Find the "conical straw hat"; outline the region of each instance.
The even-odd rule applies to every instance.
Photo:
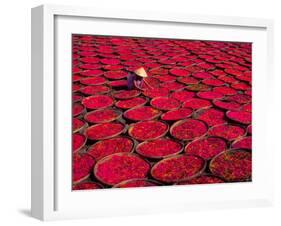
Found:
[[[135,74],[139,76],[144,78],[147,77],[148,77],[148,76],[144,68],[142,67],[139,68],[134,71]]]

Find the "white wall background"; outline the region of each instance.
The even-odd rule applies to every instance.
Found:
[[[275,159],[275,187],[276,201],[274,207],[267,208],[202,211],[184,213],[126,217],[90,220],[50,222],[49,225],[137,225],[217,225],[277,225],[281,225],[281,198],[280,194],[281,188],[281,148],[278,149],[281,134],[280,129],[281,101],[280,89],[281,83],[280,74],[281,48],[281,18],[279,1],[269,0],[254,1],[238,0],[233,1],[219,0],[204,1],[194,0],[175,0],[169,1],[159,0],[141,0],[137,1],[121,0],[104,0],[100,1],[94,0],[58,0],[52,2],[48,0],[10,0],[1,2],[0,13],[1,20],[0,51],[0,96],[1,100],[0,123],[0,150],[1,154],[0,161],[0,224],[4,226],[13,225],[38,225],[43,223],[29,216],[30,200],[30,73],[30,8],[45,3],[67,4],[105,8],[149,10],[157,11],[199,14],[240,16],[271,18],[275,20],[275,92],[275,108],[270,110],[272,117],[272,141],[276,148]]]

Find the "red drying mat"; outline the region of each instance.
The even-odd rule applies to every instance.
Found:
[[[88,181],[90,182],[85,181],[87,182],[82,182],[78,184],[73,185],[72,188],[74,190],[85,190],[96,189],[100,189],[104,187],[100,184],[95,182],[92,182]]]
[[[243,111],[228,111],[226,114],[227,117],[232,120],[239,123],[246,124],[251,124],[252,120],[252,116],[251,112]]]
[[[127,180],[120,182],[121,183],[115,185],[114,188],[123,188],[140,187],[148,187],[162,185],[158,182],[153,180],[143,179],[129,179],[131,180]]]
[[[125,132],[126,128],[124,124],[117,122],[110,122],[108,123],[96,124],[87,128],[85,132],[86,136],[91,140],[101,140],[111,138],[119,135],[124,132]]]
[[[181,109],[172,110],[165,113],[161,115],[161,119],[165,121],[176,121],[184,119],[190,117],[192,115],[193,111],[191,108],[179,108]]]
[[[163,110],[174,110],[179,108],[180,106],[180,102],[177,100],[173,98],[167,97],[154,97],[150,102],[151,106],[152,106],[158,109]]]
[[[167,138],[161,138],[154,140],[150,141],[146,141],[139,144],[136,148],[136,152],[141,155],[148,158],[159,159],[164,158],[180,153],[183,149],[183,145],[180,143],[174,140]]]
[[[218,154],[226,150],[227,148],[227,141],[221,138],[217,137],[203,137],[205,138],[198,139],[191,142],[186,145],[185,149],[185,153],[199,156],[206,160],[208,160],[212,158]]]
[[[159,121],[142,121],[134,124],[131,124],[128,130],[129,135],[137,140],[143,141],[148,140],[152,140],[165,136],[169,129],[169,127],[166,123]]]
[[[162,112],[159,110],[149,106],[143,106],[139,107],[136,107],[132,109],[130,109],[125,112],[124,112],[123,116],[128,119],[133,121],[137,121],[150,120],[158,118],[161,114]]]
[[[234,101],[230,101],[221,99],[222,100],[214,100],[213,103],[215,106],[224,110],[239,110],[241,108],[241,104],[238,103]]]
[[[85,144],[87,140],[87,138],[82,134],[81,134],[75,133],[77,134],[73,134],[72,137],[72,147],[73,153],[75,153],[79,151]]]
[[[92,156],[97,160],[103,159],[102,158],[115,153],[124,152],[129,152],[133,151],[134,146],[134,142],[131,138],[127,137],[116,137],[105,140],[102,140],[97,142],[90,147],[89,148],[87,151],[88,154]]]
[[[199,109],[208,108],[212,106],[212,103],[208,100],[206,100],[198,98],[192,98],[188,100],[183,103],[182,107],[189,108],[191,108],[195,110]]]
[[[122,112],[115,109],[109,108],[108,109],[104,109],[92,111],[85,114],[84,118],[87,122],[92,123],[103,123],[110,122],[116,120],[121,117],[122,113]]]
[[[134,179],[138,178],[139,179],[146,177],[150,169],[150,164],[141,158],[134,154],[128,153],[117,153],[108,156],[99,161],[95,166],[94,170],[94,174],[97,179],[105,184],[110,185],[115,185],[125,180]]]
[[[72,114],[73,116],[77,116],[81,114],[85,111],[85,108],[82,104],[78,103],[74,103],[72,107]]]
[[[171,97],[181,102],[184,102],[194,97],[195,95],[195,93],[190,91],[183,90],[181,91],[177,91],[172,93],[170,96]]]
[[[101,85],[106,83],[108,81],[105,78],[101,77],[87,77],[89,78],[84,78],[80,80],[80,83],[86,85]]]
[[[252,137],[250,136],[245,136],[247,137],[243,137],[238,139],[233,142],[231,146],[233,150],[234,149],[243,149],[252,150]]]
[[[128,109],[132,108],[146,104],[147,101],[148,100],[142,97],[135,97],[133,98],[124,100],[120,100],[115,103],[115,106],[122,109]]]
[[[222,178],[226,181],[234,182],[235,181],[244,181],[249,180],[251,179],[252,165],[252,157],[250,152],[239,150],[230,150],[232,151],[227,151],[221,153],[211,160],[209,168],[213,174]]]
[[[213,108],[208,108],[210,109],[204,109],[196,112],[195,117],[197,119],[199,119],[203,121],[209,126],[214,126],[220,124],[226,123],[225,116],[225,115],[224,111]]]
[[[176,184],[179,185],[183,185],[200,184],[213,184],[218,183],[222,183],[226,182],[218,177],[211,175],[202,175],[197,177],[196,177],[186,181],[183,181]]]
[[[211,128],[210,129],[208,133],[208,134],[212,136],[216,136],[221,137],[227,140],[233,140],[243,136],[245,133],[246,132],[244,128],[236,125],[224,124],[220,125],[218,125]]]
[[[77,118],[73,118],[72,121],[72,129],[73,133],[79,132],[84,129],[87,125],[86,122],[85,122],[82,120]]]
[[[117,91],[113,93],[112,92],[113,97],[117,98],[118,99],[128,99],[139,96],[140,95],[140,91],[136,90],[120,90],[122,91]]]
[[[80,92],[86,96],[92,95],[103,94],[108,93],[111,89],[108,87],[104,85],[100,85],[92,86],[88,85],[90,86],[86,86],[80,89]]]
[[[91,109],[97,109],[106,108],[112,106],[114,103],[114,99],[109,96],[105,95],[93,95],[95,96],[90,96],[83,99],[82,102],[82,103],[86,108]]]
[[[99,76],[103,75],[103,71],[98,69],[93,69],[89,70],[85,70],[81,72],[80,71],[80,75],[85,76]]]
[[[75,153],[73,157],[72,170],[72,179],[74,184],[76,184],[88,178],[89,178],[92,169],[95,164],[95,161],[90,155],[86,154],[82,155],[76,154]]]
[[[197,156],[187,155],[178,155],[176,156],[170,157],[162,160],[155,164],[151,170],[151,174],[154,179],[167,183],[174,183],[186,180],[202,173],[205,169],[206,165],[205,161],[201,158]]]
[[[202,136],[206,134],[208,130],[208,126],[202,121],[194,119],[184,119],[186,120],[181,120],[174,123],[171,128],[170,130],[170,134],[175,138],[181,140],[191,140]]]

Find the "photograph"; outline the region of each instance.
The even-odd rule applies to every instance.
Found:
[[[94,189],[160,186],[172,186],[244,182],[252,183],[252,43],[209,40],[197,40],[115,36],[106,36],[86,34],[72,34],[72,78],[72,114],[72,141],[72,191]]]

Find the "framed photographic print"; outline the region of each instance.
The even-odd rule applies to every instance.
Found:
[[[272,203],[272,179],[269,175],[272,169],[272,153],[266,139],[266,107],[270,102],[270,94],[272,59],[272,21],[261,19],[187,15],[157,14],[146,12],[123,12],[75,7],[45,5],[32,9],[32,216],[44,220],[121,215],[142,213],[180,211],[209,208],[220,208],[267,205]]]

